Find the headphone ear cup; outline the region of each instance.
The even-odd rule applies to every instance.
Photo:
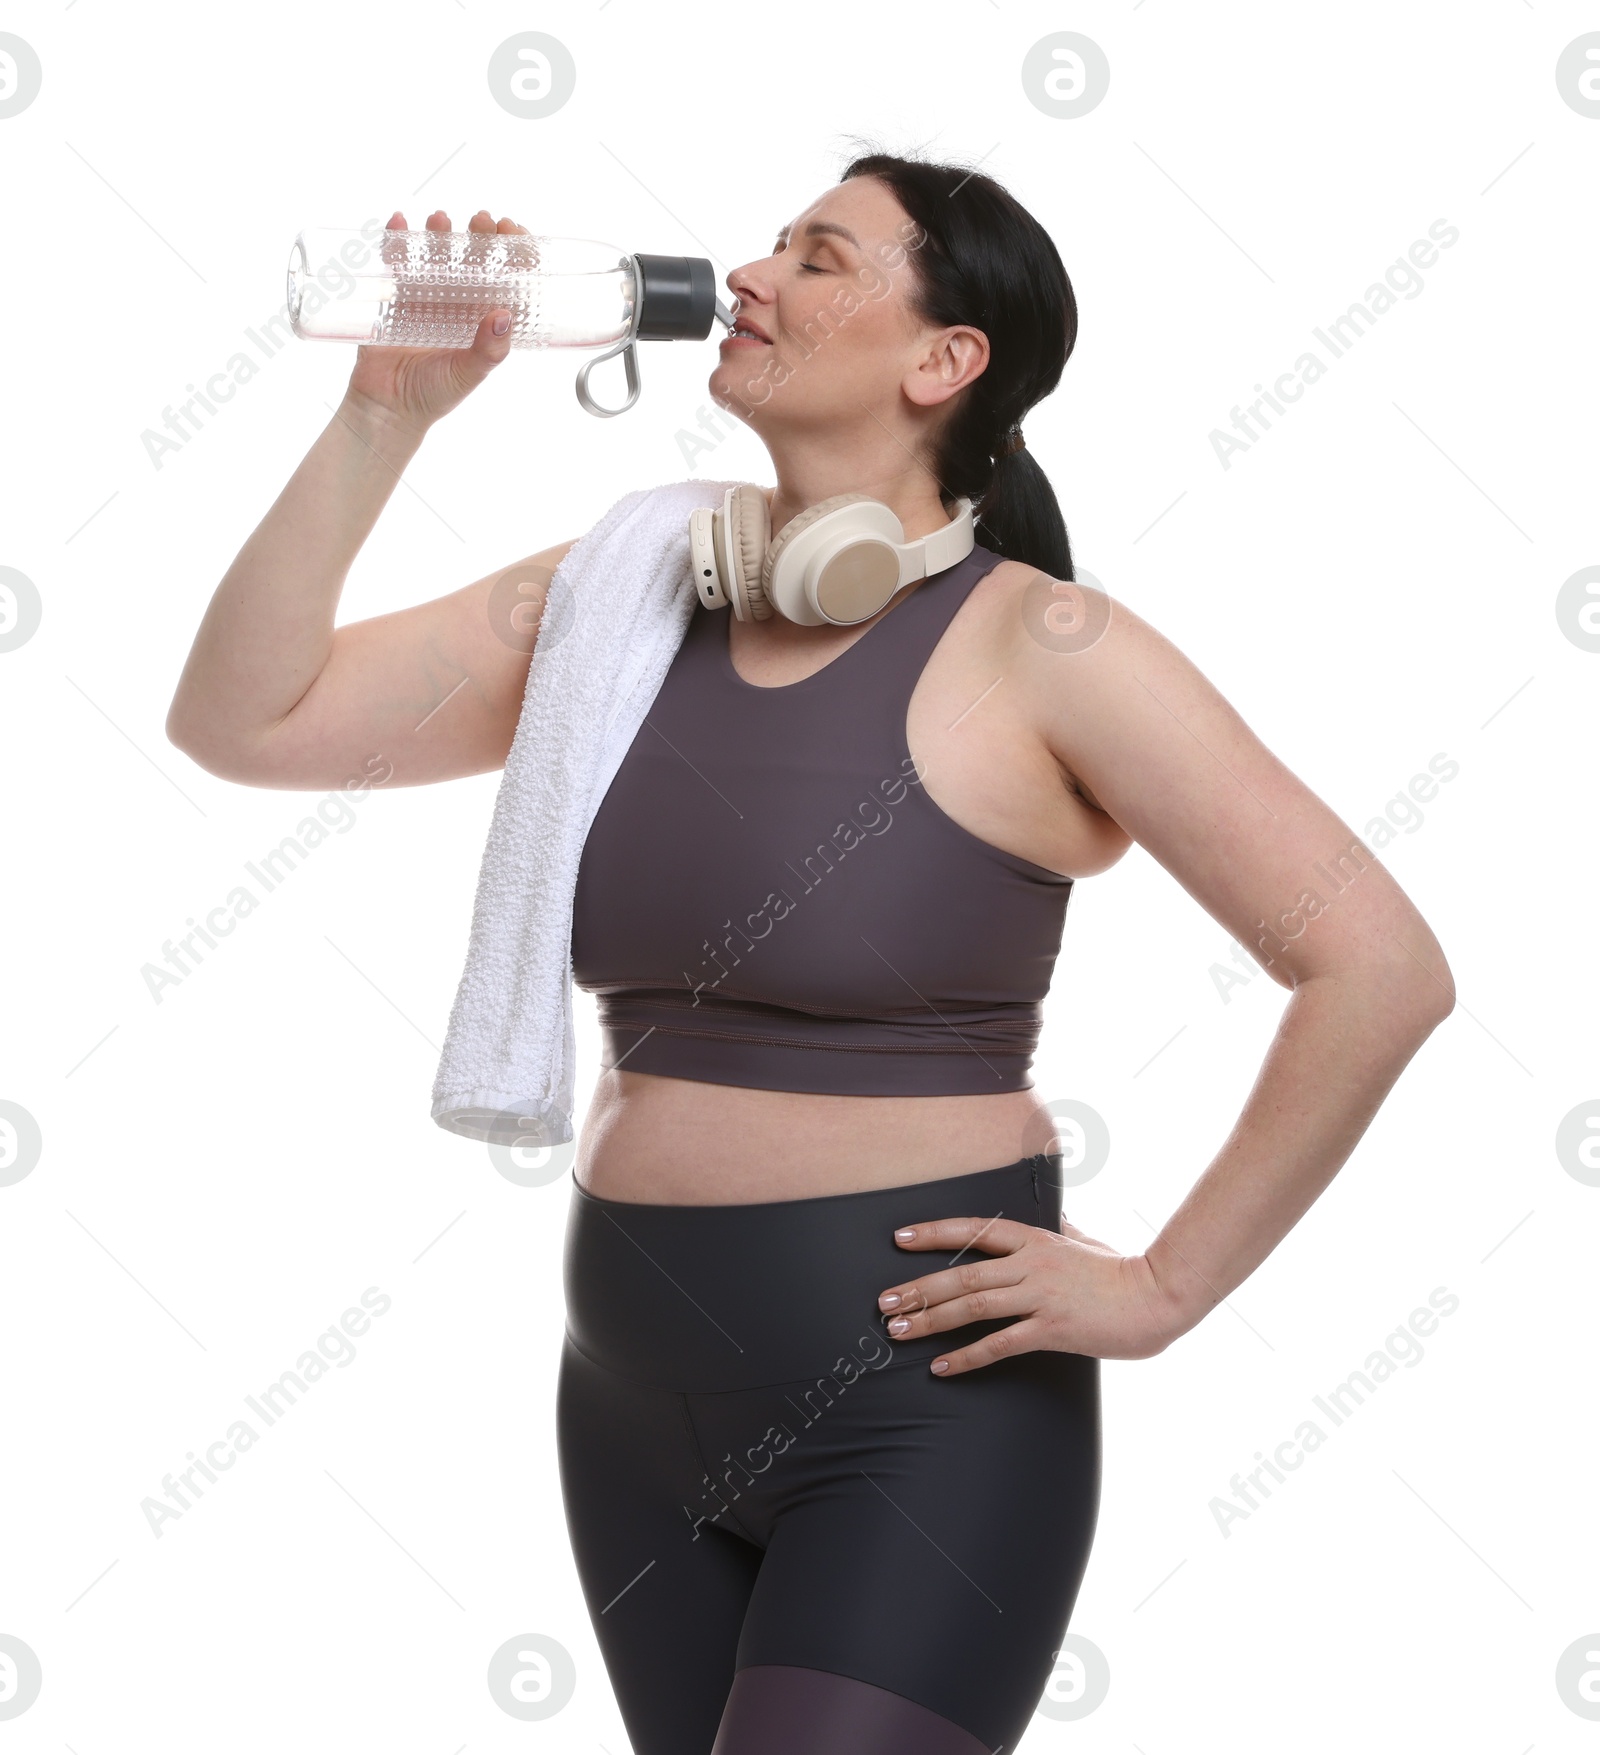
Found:
[[[764,494],[755,484],[741,483],[729,491],[724,514],[730,520],[729,545],[738,574],[737,597],[731,589],[729,595],[736,605],[744,605],[753,620],[767,619],[773,612],[762,586],[762,569],[770,532],[769,510]]]
[[[786,524],[767,549],[761,575],[761,585],[764,601],[771,607],[775,600],[772,589],[777,567],[782,556],[798,535],[823,517],[849,504],[872,500],[873,496],[860,492],[847,492],[830,497],[800,512]]]

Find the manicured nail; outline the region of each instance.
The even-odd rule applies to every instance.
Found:
[[[907,1241],[913,1239],[916,1234],[915,1228],[905,1228],[896,1231],[894,1234],[896,1241]]]
[[[932,1372],[936,1374],[942,1374],[948,1370],[948,1360],[936,1360],[931,1367]]]
[[[899,1294],[887,1293],[882,1296],[879,1301],[882,1308],[887,1310],[896,1308],[901,1300]]]
[[[909,1318],[902,1317],[888,1323],[888,1331],[892,1334],[898,1335],[906,1332],[911,1327]]]

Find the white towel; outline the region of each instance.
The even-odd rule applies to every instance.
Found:
[[[568,551],[552,580],[516,731],[509,751],[480,870],[469,945],[433,1089],[432,1115],[440,1127],[469,1137],[505,1143],[532,1138],[553,1146],[572,1140],[576,1051],[572,1012],[571,926],[579,860],[593,817],[663,682],[699,602],[689,563],[688,523],[694,507],[720,505],[729,482],[689,480],[627,493]]]

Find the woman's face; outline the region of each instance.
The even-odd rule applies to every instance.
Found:
[[[737,295],[736,328],[723,342],[708,387],[714,400],[761,433],[834,431],[862,420],[893,424],[904,398],[927,405],[944,401],[987,363],[987,342],[976,329],[928,329],[908,309],[915,255],[925,236],[883,182],[863,175],[832,187],[779,231],[773,253],[730,272],[726,285]],[[745,325],[759,333],[747,339]]]

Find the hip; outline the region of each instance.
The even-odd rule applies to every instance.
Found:
[[[568,1339],[585,1357],[619,1377],[660,1390],[705,1394],[750,1389],[844,1371],[855,1376],[905,1364],[926,1372],[929,1360],[1015,1321],[1006,1316],[904,1341],[891,1340],[876,1299],[911,1273],[950,1265],[943,1252],[905,1251],[893,1241],[897,1226],[949,1217],[1005,1218],[1059,1232],[1061,1214],[1060,1155],[1041,1152],[994,1168],[822,1196],[702,1205],[620,1202],[592,1195],[573,1178],[562,1262]]]

